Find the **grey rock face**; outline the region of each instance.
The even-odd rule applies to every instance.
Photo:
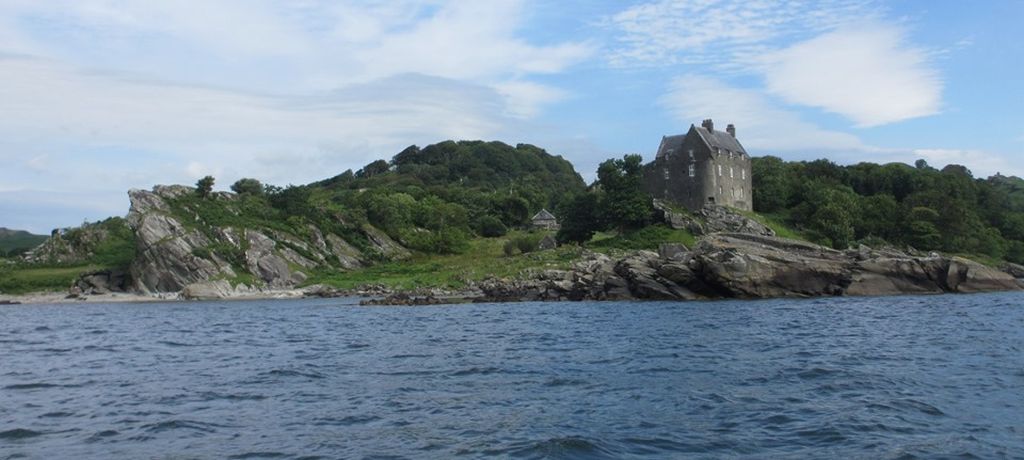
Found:
[[[222,281],[237,278],[239,270],[253,274],[258,282],[244,289],[288,289],[305,281],[310,270],[336,262],[343,270],[363,267],[363,253],[336,235],[324,233],[310,225],[307,240],[276,230],[265,232],[251,229],[209,228],[202,232],[195,228],[198,221],[187,226],[173,217],[167,200],[196,192],[194,188],[181,186],[156,186],[153,191],[133,190],[129,192],[131,204],[128,220],[136,235],[137,256],[130,269],[131,288],[141,293],[161,293],[183,291],[188,285],[192,291],[201,290],[201,296],[237,293],[238,289],[223,289]],[[408,251],[377,230],[370,228],[367,234],[382,253],[400,257],[409,255]],[[232,193],[217,193],[209,199],[231,201],[238,199]]]
[[[669,251],[668,257],[649,251],[635,251],[615,260],[603,254],[587,253],[567,271],[543,271],[523,280],[487,280],[479,287],[487,300],[599,300],[622,299],[690,300],[696,299],[887,295],[956,292],[963,293],[1022,289],[1022,284],[1008,274],[963,258],[934,255],[915,256],[896,251],[877,251],[865,248],[849,251],[838,251],[809,243],[767,236],[737,233],[719,233],[706,237],[690,252]]]
[[[179,291],[189,284],[221,276],[234,277],[235,273],[227,263],[218,259],[209,260],[195,255],[195,249],[206,247],[211,243],[205,236],[194,230],[188,230],[172,217],[158,213],[145,213],[134,218],[137,247],[137,255],[130,268],[134,290],[145,293],[175,292]]]
[[[696,235],[703,235],[720,232],[741,233],[766,236],[775,236],[775,232],[757,221],[724,206],[707,205],[692,214],[687,212],[675,210],[660,200],[654,200],[654,206],[662,212],[666,223],[676,229],[685,229]]]

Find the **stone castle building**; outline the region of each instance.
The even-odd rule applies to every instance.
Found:
[[[643,188],[655,198],[665,200],[695,211],[708,204],[730,206],[742,210],[752,211],[752,185],[750,157],[737,139],[735,127],[730,123],[725,131],[715,130],[712,119],[706,119],[699,127],[692,125],[686,134],[663,137],[654,161],[644,166],[643,175]]]

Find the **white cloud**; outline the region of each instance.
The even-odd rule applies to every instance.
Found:
[[[799,37],[823,32],[847,21],[852,17],[862,18],[874,15],[870,0],[793,0],[777,1],[755,0],[696,0],[692,1],[658,0],[633,6],[609,18],[606,22],[617,31],[618,44],[607,57],[613,65],[626,66],[641,64],[662,65],[684,63],[696,63],[728,68],[744,64],[739,62],[766,49],[773,40],[790,37]]]
[[[505,97],[489,87],[413,74],[394,76],[332,92],[283,97],[130,79],[119,75],[80,72],[64,65],[28,58],[0,58],[0,160],[10,166],[0,171],[0,182],[9,190],[49,189],[53,191],[112,189],[110,200],[119,200],[127,188],[147,188],[156,183],[190,183],[203,175],[214,174],[222,188],[239,177],[257,177],[273,184],[302,183],[321,179],[393,154],[412,143],[426,143],[449,139],[494,139],[517,122],[501,115],[506,110]]]
[[[1024,168],[1018,161],[1012,161],[1005,156],[979,150],[959,149],[926,148],[924,149],[916,149],[911,152],[912,159],[907,159],[908,163],[917,159],[924,159],[931,165],[940,169],[946,165],[956,164],[968,167],[976,177],[985,177],[997,174],[1024,176]]]
[[[843,28],[764,56],[761,61],[767,84],[767,90],[794,104],[816,107],[845,116],[861,126],[874,126],[937,113],[940,109],[942,84],[936,71],[930,67],[927,52],[907,45],[901,29],[879,24],[862,24],[856,27]]]
[[[687,75],[674,80],[668,94],[661,99],[660,104],[679,121],[686,123],[714,117],[723,128],[727,122],[737,126],[737,136],[748,150],[755,154],[772,153],[777,150],[791,151],[804,150],[830,151],[863,149],[864,146],[858,138],[850,134],[822,129],[801,119],[796,113],[782,109],[757,91],[732,87],[712,78],[695,75]]]

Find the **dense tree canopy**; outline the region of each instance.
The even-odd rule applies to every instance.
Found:
[[[984,179],[975,178],[969,169],[960,165],[949,165],[938,171],[921,159],[913,166],[897,163],[881,165],[869,163],[841,166],[826,160],[807,162],[787,162],[770,156],[753,159],[754,208],[756,212],[775,214],[804,231],[813,239],[841,248],[860,240],[881,240],[898,245],[909,245],[920,250],[940,250],[953,253],[971,253],[1024,262],[1024,179],[999,175]]]

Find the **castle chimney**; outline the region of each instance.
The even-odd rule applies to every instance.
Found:
[[[735,126],[732,124],[728,124],[726,130],[728,134],[735,138],[736,136]]]
[[[704,127],[708,132],[712,132],[714,131],[714,127],[712,119],[708,118],[710,119],[705,119],[702,123],[702,127]]]

